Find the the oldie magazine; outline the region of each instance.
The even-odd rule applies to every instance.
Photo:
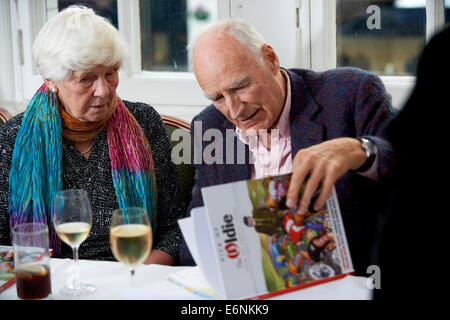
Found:
[[[236,299],[260,299],[341,278],[353,272],[353,268],[335,189],[327,201],[327,206],[316,212],[309,212],[302,216],[296,213],[297,208],[289,209],[285,204],[291,174],[282,176],[237,182],[202,188],[202,195],[205,206],[191,210],[191,217],[180,220],[180,226],[189,248],[204,277],[203,288],[193,288],[187,282],[189,275],[173,275],[168,278],[182,286],[185,279],[184,286],[194,292],[204,292],[213,289],[214,294],[208,294],[211,298]]]

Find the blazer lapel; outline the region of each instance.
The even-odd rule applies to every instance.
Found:
[[[227,129],[232,131],[234,135],[234,156],[232,164],[227,164],[226,153],[227,150],[225,142],[223,152],[224,165],[225,164],[224,168],[225,172],[224,176],[225,182],[229,182],[241,180],[246,180],[251,178],[250,154],[248,146],[241,141],[235,133],[235,125],[231,123],[227,118],[223,124],[222,128],[226,129],[222,132],[226,136]],[[243,160],[241,154],[239,159],[238,155],[238,150],[244,148],[244,158]]]
[[[291,132],[291,138],[292,158],[294,158],[298,151],[311,146],[322,142],[325,134],[325,129],[323,125],[314,121],[314,118],[320,113],[322,108],[318,105],[311,94],[310,90],[301,76],[288,70],[286,70],[289,75],[291,87],[291,108],[290,112]]]

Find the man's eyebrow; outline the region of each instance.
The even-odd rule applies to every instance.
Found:
[[[237,88],[238,88],[242,85],[250,81],[250,78],[248,76],[244,76],[236,81],[225,90],[228,91],[232,91]]]
[[[213,93],[215,94],[207,95],[205,93],[205,97],[210,100],[213,101],[217,98],[221,96],[220,95],[219,93]]]
[[[246,76],[243,77],[237,80],[226,89],[224,90],[228,92],[233,91],[237,88],[250,81],[250,77]],[[206,98],[213,101],[222,95],[219,93],[215,93],[210,95],[205,95]]]

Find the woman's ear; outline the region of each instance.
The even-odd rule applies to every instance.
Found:
[[[44,79],[44,82],[49,89],[53,92],[57,92],[58,89],[55,82],[51,80],[47,79]]]
[[[272,47],[268,44],[264,44],[261,49],[262,51],[263,56],[263,60],[266,61],[269,65],[274,74],[277,74],[280,66],[279,60],[278,56]]]

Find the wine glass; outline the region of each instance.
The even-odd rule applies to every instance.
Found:
[[[131,277],[130,284],[132,282],[136,267],[145,261],[149,254],[152,246],[153,235],[146,210],[142,208],[131,207],[124,209],[118,209],[114,210],[111,223],[110,234],[110,243],[113,254],[117,260],[121,262],[127,266],[131,273]]]
[[[58,191],[55,198],[53,221],[56,232],[60,239],[72,248],[74,261],[72,274],[67,280],[66,285],[61,288],[61,294],[67,296],[83,296],[95,292],[96,288],[94,285],[84,283],[80,281],[80,269],[78,263],[78,250],[80,245],[89,235],[92,225],[92,216],[88,196],[86,190],[76,189]]]

